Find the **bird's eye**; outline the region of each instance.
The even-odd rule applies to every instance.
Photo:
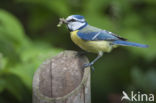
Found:
[[[75,22],[77,20],[74,19],[72,19],[67,22]]]

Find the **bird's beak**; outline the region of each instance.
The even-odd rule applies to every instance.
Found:
[[[67,20],[63,18],[60,18],[60,22],[61,20],[64,24],[68,24]]]

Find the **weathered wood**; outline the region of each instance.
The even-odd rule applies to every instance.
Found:
[[[82,68],[85,63],[88,63],[88,59],[84,56],[78,56],[78,53],[74,51],[64,51],[55,57],[44,62],[36,72],[33,79],[33,103],[91,103],[90,81],[90,69],[89,67],[84,69]]]

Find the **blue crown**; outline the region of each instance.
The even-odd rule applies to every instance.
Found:
[[[78,19],[84,19],[84,16],[78,15],[71,15],[74,17]]]

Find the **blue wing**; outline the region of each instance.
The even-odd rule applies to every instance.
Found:
[[[147,45],[137,43],[131,42],[126,41],[127,39],[121,37],[105,30],[102,30],[95,27],[91,26],[88,25],[88,26],[84,28],[77,32],[77,35],[82,39],[88,41],[101,41],[99,40],[111,41],[111,44],[114,45],[119,45],[128,46],[132,46],[146,48],[149,46]]]
[[[87,27],[79,31],[78,31],[77,35],[82,39],[88,41],[95,41],[104,40],[108,41],[123,40],[127,40],[123,38],[112,33],[105,30],[103,30],[90,26],[88,27]]]
[[[108,33],[104,31],[99,31],[101,32],[85,32],[87,33],[82,32],[78,32],[77,35],[82,39],[88,41],[92,41],[105,40],[111,41],[114,40],[120,40],[118,38],[112,35],[111,35]]]

